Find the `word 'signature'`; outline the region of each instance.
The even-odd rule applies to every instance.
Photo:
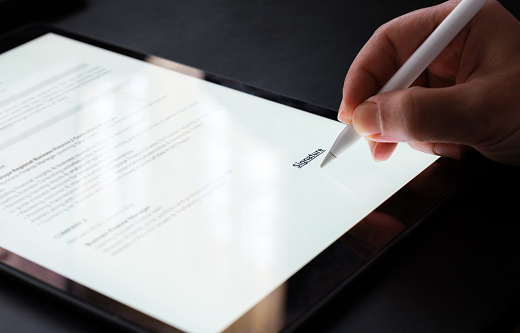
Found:
[[[321,149],[317,149],[316,151],[310,154],[306,157],[300,161],[293,164],[293,166],[299,168],[299,169],[306,165],[313,160],[318,156],[325,152],[325,150]]]

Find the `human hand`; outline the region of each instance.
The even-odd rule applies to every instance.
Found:
[[[375,160],[386,160],[391,156],[397,142],[407,142],[414,148],[421,151],[459,159],[469,146],[493,160],[510,165],[520,165],[520,22],[496,1],[489,1],[419,77],[409,89],[390,92],[374,96],[381,88],[459,2],[452,0],[440,5],[412,12],[387,23],[378,29],[359,53],[346,75],[338,120],[347,123],[352,122],[357,132],[366,137]]]

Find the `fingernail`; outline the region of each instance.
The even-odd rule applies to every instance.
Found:
[[[366,101],[361,104],[355,109],[353,119],[353,123],[356,130],[359,134],[363,136],[367,136],[376,135],[381,133],[380,122],[380,117],[379,108],[377,104],[373,102]]]
[[[462,156],[461,151],[459,146],[455,144],[445,143],[439,143],[433,148],[433,152],[437,155],[451,158],[459,160]]]
[[[351,118],[350,120],[345,113],[346,106],[344,101],[342,99],[338,112],[338,117],[337,115],[338,120],[344,123],[349,123],[351,122]]]

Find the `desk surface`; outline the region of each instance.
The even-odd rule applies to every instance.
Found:
[[[363,1],[261,0],[243,1],[221,0],[89,0],[80,8],[62,15],[37,18],[49,21],[61,27],[140,51],[170,59],[299,99],[336,109],[340,101],[344,76],[356,54],[377,27],[392,18],[411,10],[437,3],[431,0],[373,0]],[[444,205],[402,244],[371,269],[358,281],[309,320],[300,331],[343,332],[472,332],[478,331],[509,332],[520,328],[520,221],[517,214],[517,195],[515,190],[520,187],[518,169],[493,164]],[[8,277],[0,275],[0,324],[10,332],[93,332],[115,328],[108,323]],[[519,17],[520,7],[516,0],[500,1]]]

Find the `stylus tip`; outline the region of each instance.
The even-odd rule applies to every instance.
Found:
[[[335,159],[335,156],[329,152],[328,152],[320,166],[320,168],[322,168],[327,164],[334,159]]]

